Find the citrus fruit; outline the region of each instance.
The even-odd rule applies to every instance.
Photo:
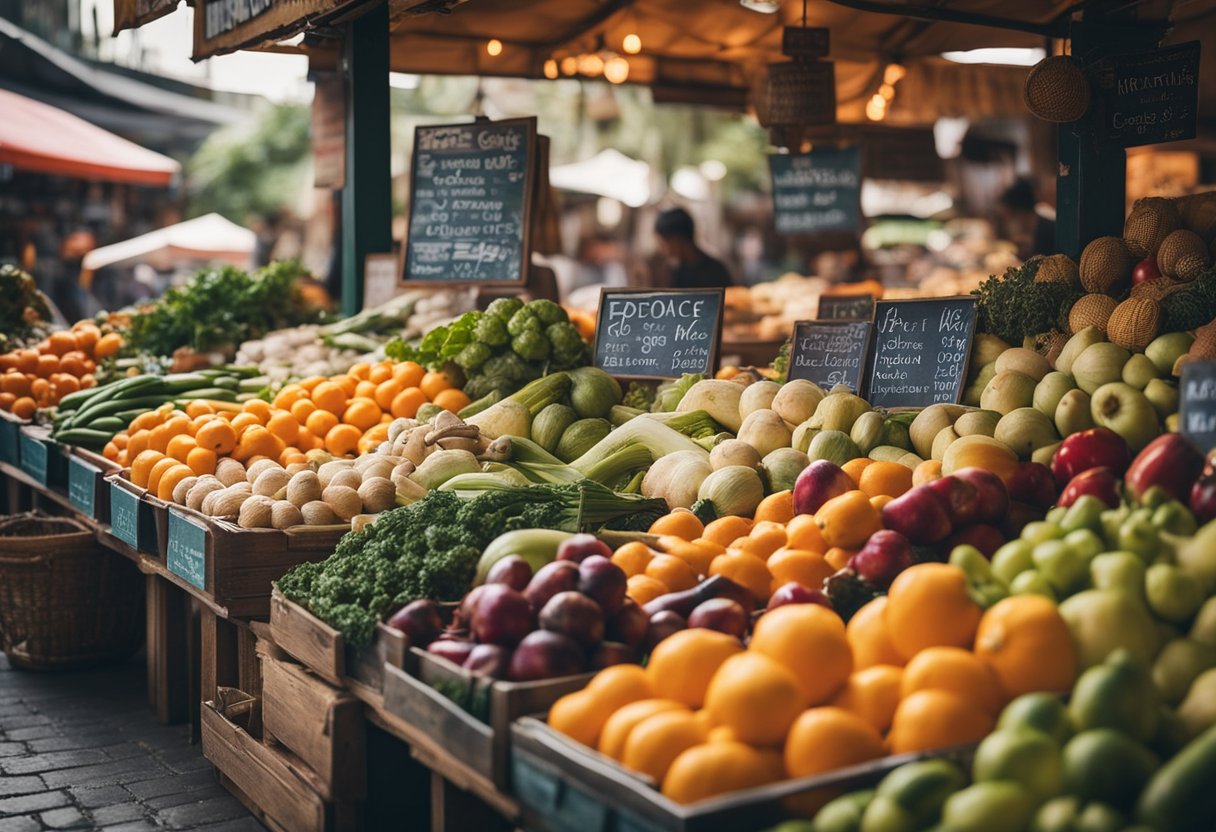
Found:
[[[836,613],[816,604],[797,604],[783,606],[768,612],[757,621],[749,649],[767,655],[784,665],[795,677],[808,705],[823,704],[844,685],[853,668],[853,659],[843,623]]]
[[[623,752],[630,733],[634,727],[647,718],[661,712],[674,710],[688,712],[687,706],[673,700],[657,698],[648,698],[634,701],[624,705],[610,714],[604,723],[600,732],[597,747],[600,752],[619,761]]]
[[[886,624],[885,611],[887,604],[887,596],[880,596],[868,602],[851,617],[846,628],[846,636],[853,653],[855,668],[864,668],[881,664],[901,666],[905,664],[905,660],[895,649],[890,639]]]
[[[901,679],[903,674],[902,668],[896,666],[879,664],[858,670],[851,674],[845,685],[832,699],[829,704],[849,711],[863,718],[878,731],[884,733],[889,729],[896,709],[900,700]]]
[[[1067,708],[1059,696],[1043,692],[1023,694],[1016,698],[1003,709],[997,724],[998,729],[1031,729],[1039,731],[1051,738],[1059,745],[1063,745],[1073,733]]]
[[[907,660],[926,647],[939,646],[971,647],[981,616],[981,608],[968,596],[966,576],[956,567],[940,563],[923,563],[907,568],[894,579],[888,591],[888,601],[884,614],[892,645]]]
[[[704,530],[704,526],[698,517],[691,511],[684,509],[677,509],[661,517],[652,524],[648,530],[649,534],[660,536],[665,535],[673,535],[687,541],[690,541],[700,536]]]
[[[898,754],[937,749],[979,741],[991,731],[994,721],[990,714],[980,707],[961,698],[956,694],[939,690],[920,690],[902,699],[894,715],[888,739],[892,753]]]
[[[955,647],[930,647],[916,654],[905,666],[901,684],[901,697],[906,697],[919,690],[942,690],[954,693],[961,698],[982,708],[995,718],[1005,703],[1005,697],[997,677],[990,667],[970,651]]]
[[[860,490],[852,490],[829,500],[814,514],[826,546],[832,547],[853,548],[862,546],[873,533],[883,528],[881,513],[869,502],[869,496]]]
[[[675,758],[689,748],[706,742],[708,731],[705,721],[692,712],[671,710],[655,714],[639,722],[629,734],[620,760],[625,767],[642,773],[661,783]]]
[[[1025,829],[1033,816],[1036,808],[1035,802],[1029,791],[1017,783],[1008,781],[976,783],[950,796],[945,802],[942,813],[943,827],[956,832],[1020,832]]]
[[[724,633],[699,628],[679,631],[665,639],[652,651],[646,670],[655,696],[676,700],[691,708],[700,708],[704,703],[707,687],[720,666],[730,657],[742,651],[742,647],[738,640]]]
[[[1076,675],[1077,659],[1076,652],[1068,626],[1051,600],[1039,595],[1014,595],[1001,600],[983,613],[977,631],[974,645],[975,653],[993,669],[1007,695],[1011,697],[1034,691],[1066,692],[1071,689]]]
[[[729,726],[740,741],[759,746],[780,745],[785,739],[791,723],[806,706],[807,701],[794,675],[779,662],[753,650],[729,657],[718,669],[709,684],[705,694],[705,708],[714,724]]]
[[[720,741],[694,746],[684,751],[672,762],[662,783],[662,793],[678,803],[686,804],[738,790],[762,786],[782,779],[786,777],[780,753],[772,750],[761,750],[737,741]]]
[[[1062,772],[1059,746],[1047,735],[1032,729],[1004,729],[995,731],[983,739],[977,749],[973,766],[973,776],[976,781],[1009,780],[1019,783],[1028,789],[1040,803],[1059,794],[1062,784]]]
[[[616,711],[628,704],[651,697],[649,683],[644,670],[638,665],[617,665],[600,672],[584,689],[562,697],[549,709],[548,722],[555,729],[590,747],[596,747],[602,726]]]
[[[784,757],[787,773],[792,777],[805,777],[859,764],[880,757],[884,754],[883,740],[877,729],[862,717],[839,707],[815,707],[807,710],[797,717],[790,729],[784,750]]]

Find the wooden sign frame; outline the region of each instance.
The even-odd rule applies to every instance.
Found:
[[[720,357],[725,304],[725,288],[687,289],[677,289],[646,287],[601,287],[596,313],[596,326],[592,357],[592,366],[596,366],[595,362],[604,328],[600,324],[606,294],[617,295],[648,294],[668,294],[673,295],[688,294],[717,295],[719,300],[710,352],[710,365],[707,377],[712,378],[717,369]],[[610,373],[614,378],[633,380],[666,381],[680,376],[660,376]]]
[[[874,363],[878,358],[878,339],[881,337],[878,306],[884,303],[893,304],[927,304],[954,301],[971,301],[975,321],[964,353],[963,361],[960,370],[961,376],[954,399],[949,402],[933,402],[944,403],[961,404],[966,388],[966,380],[969,375],[973,348],[978,326],[978,310],[975,295],[954,295],[945,297],[900,299],[876,299],[872,321],[871,342],[865,377],[866,385],[864,394],[858,393],[871,402],[872,393],[871,386],[875,370]],[[887,408],[900,407],[924,408],[931,405],[882,405]]]
[[[531,223],[537,197],[538,172],[537,155],[539,144],[537,137],[537,116],[491,121],[483,119],[464,123],[416,126],[413,146],[410,153],[409,194],[410,198],[409,212],[406,218],[406,235],[400,254],[399,282],[403,287],[436,288],[469,287],[522,287],[526,284],[531,263]],[[411,232],[415,207],[416,173],[420,131],[448,128],[456,129],[474,127],[488,125],[507,127],[525,126],[525,179],[524,200],[521,223],[521,252],[520,275],[518,279],[472,280],[456,279],[438,280],[410,279],[407,272],[410,250],[412,245]]]

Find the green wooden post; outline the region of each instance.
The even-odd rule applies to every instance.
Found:
[[[342,312],[347,315],[358,313],[363,306],[363,272],[365,255],[392,251],[391,153],[389,75],[389,24],[388,5],[385,1],[347,25],[344,37],[342,57],[346,104],[345,158],[345,184],[342,194]]]

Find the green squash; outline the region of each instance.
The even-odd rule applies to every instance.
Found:
[[[554,403],[545,407],[534,417],[531,427],[531,439],[549,452],[553,453],[563,433],[578,420],[578,416],[572,408],[564,404]]]

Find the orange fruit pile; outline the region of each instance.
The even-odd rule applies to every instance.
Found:
[[[370,452],[388,438],[388,427],[394,418],[412,418],[428,401],[455,413],[469,403],[469,398],[442,373],[427,372],[415,362],[387,362],[359,363],[346,373],[329,377],[317,376],[284,386],[270,403],[258,398],[241,404],[201,401],[190,402],[182,413],[170,405],[138,416],[103,449],[104,456],[128,467],[146,448],[172,455],[168,441],[178,437],[179,446],[202,448],[216,457],[230,456],[247,465],[261,458],[270,458],[285,466],[306,460],[306,451],[321,449],[341,458]]]
[[[37,409],[55,406],[65,395],[94,386],[97,363],[116,354],[122,345],[122,337],[116,333],[103,334],[92,321],[80,321],[69,330],[53,332],[33,348],[13,350],[0,356],[0,410],[9,411],[21,419],[30,419]]]

